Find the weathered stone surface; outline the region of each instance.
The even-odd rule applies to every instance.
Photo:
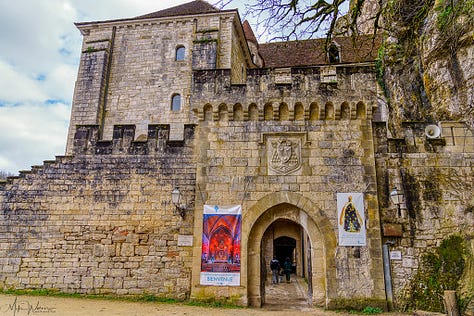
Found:
[[[385,301],[381,244],[386,241],[393,250],[402,252],[402,260],[391,260],[395,297],[400,299],[407,282],[419,267],[420,255],[452,233],[474,236],[473,198],[474,146],[472,130],[462,122],[441,122],[442,139],[428,140],[423,132],[428,122],[393,120],[402,114],[391,113],[391,122],[373,122],[373,111],[379,105],[380,95],[374,63],[332,65],[278,69],[256,69],[252,63],[234,11],[142,21],[125,20],[80,25],[84,40],[68,137],[67,154],[0,184],[0,286],[19,288],[56,288],[66,292],[132,294],[146,293],[183,299],[189,297],[239,297],[241,303],[261,303],[262,265],[273,255],[276,238],[289,237],[296,243],[294,259],[299,274],[312,279],[313,303],[330,306],[338,299],[368,298]],[[202,287],[199,280],[201,268],[202,210],[203,205],[243,205],[240,287]],[[447,82],[444,57],[426,67],[425,77],[417,71],[393,80],[392,97],[404,106],[413,102],[409,90],[399,90],[404,84],[413,85],[413,90],[435,77],[428,99],[443,109],[452,103],[453,117],[465,110],[464,95],[435,98],[454,88]],[[364,192],[367,234],[367,245],[362,247],[340,247],[337,240],[339,224],[335,194],[345,192]],[[178,186],[189,209],[183,218],[177,214],[169,193]],[[405,198],[400,210],[390,202],[389,193],[395,185]],[[472,61],[464,55],[472,55],[471,46],[462,46],[457,57],[466,71]],[[467,75],[458,93],[469,93],[471,78]],[[178,93],[182,101],[180,110],[172,109],[171,100]],[[185,60],[175,60],[176,47],[185,47]],[[193,244],[178,245],[179,236],[193,236]],[[464,283],[464,291],[470,292],[471,264]],[[398,76],[394,66],[385,76]],[[403,114],[416,114],[419,104]],[[415,65],[400,65],[402,73]],[[396,132],[391,135],[386,128],[396,126]],[[303,270],[310,262],[313,270]]]
[[[383,226],[383,236],[386,237],[402,237],[403,235],[403,229],[401,224],[384,223]]]

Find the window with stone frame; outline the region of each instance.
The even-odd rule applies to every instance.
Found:
[[[180,94],[175,94],[172,96],[171,103],[171,110],[174,111],[180,111],[181,109],[181,98]]]
[[[330,45],[328,49],[328,55],[329,63],[337,63],[341,62],[340,53],[339,49],[337,45],[333,43],[333,44]]]
[[[183,61],[185,58],[185,47],[181,45],[176,48],[175,59],[177,61]]]

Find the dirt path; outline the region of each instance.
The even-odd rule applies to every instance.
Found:
[[[0,295],[0,316],[48,315],[57,316],[93,316],[97,315],[106,316],[127,315],[125,316],[164,315],[185,315],[196,316],[200,315],[211,316],[260,316],[264,315],[269,316],[311,315],[316,316],[333,316],[354,315],[349,313],[326,311],[314,308],[306,308],[298,310],[290,309],[282,310],[268,309],[264,308],[260,309],[253,309],[247,308],[235,309],[212,308],[189,306],[178,304],[159,303],[129,302],[93,299],[84,299],[53,297],[18,295]],[[397,316],[404,314],[386,313],[382,316]]]
[[[56,297],[17,295],[0,295],[0,316],[32,316],[37,315],[46,316],[50,315],[55,316],[118,316],[122,315],[131,316],[163,315],[218,316],[286,316],[297,315],[330,316],[355,315],[348,313],[327,311],[309,306],[307,298],[307,284],[299,277],[293,276],[290,283],[284,282],[276,284],[269,282],[265,289],[266,305],[262,308],[238,308],[232,309],[189,306],[188,305],[150,302],[131,302],[100,299],[64,298]],[[403,314],[387,313],[382,316],[398,316]]]

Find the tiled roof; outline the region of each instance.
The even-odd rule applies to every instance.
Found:
[[[136,17],[136,18],[140,19],[145,18],[156,18],[177,16],[199,14],[213,12],[217,12],[220,10],[205,1],[201,0],[196,0],[191,2],[180,5],[148,14]]]
[[[248,21],[246,20],[245,20],[242,25],[244,32],[246,40],[252,42],[256,44],[258,44],[257,40],[251,27]]]
[[[296,41],[278,42],[259,44],[259,51],[265,62],[265,67],[271,68],[286,67],[308,66],[315,65],[329,64],[326,53],[324,49],[325,39],[316,39]],[[377,55],[377,51],[381,41],[380,37],[373,38],[373,36],[367,35],[362,35],[354,39],[350,37],[335,37],[332,42],[339,48],[341,63],[367,62],[376,60]]]

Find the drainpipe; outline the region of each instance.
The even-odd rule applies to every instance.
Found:
[[[389,243],[385,243],[382,247],[383,253],[384,274],[385,282],[385,287],[387,302],[387,306],[389,311],[393,310],[393,299],[392,284],[391,273],[390,264],[389,247]]]

